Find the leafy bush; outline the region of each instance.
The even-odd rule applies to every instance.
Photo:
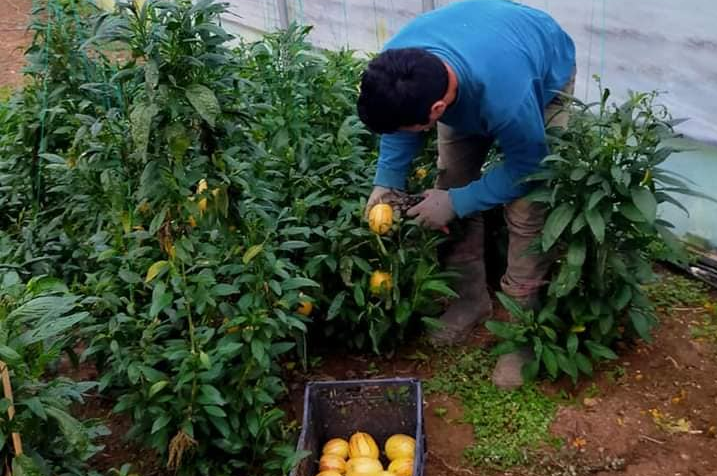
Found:
[[[681,206],[671,193],[694,194],[680,177],[659,167],[674,150],[662,142],[671,135],[671,121],[666,109],[655,104],[657,93],[632,93],[623,105],[608,104],[609,89],[601,89],[601,100],[594,104],[584,104],[573,98],[574,110],[568,129],[552,131],[551,145],[552,155],[545,157],[543,170],[531,177],[539,185],[527,198],[547,205],[550,211],[538,246],[541,251],[554,253],[557,258],[555,274],[548,287],[545,306],[540,310],[523,310],[506,296],[499,298],[516,320],[512,323],[489,322],[487,328],[504,340],[495,351],[501,353],[527,346],[535,351],[535,359],[524,367],[524,375],[533,379],[543,367],[552,378],[563,372],[576,381],[579,373],[592,374],[593,361],[617,357],[610,347],[626,333],[650,341],[650,331],[656,324],[653,306],[642,285],[653,277],[648,246],[654,240],[663,240],[676,254],[681,252],[676,239],[669,230],[672,226],[657,216],[658,203],[668,202]]]
[[[96,382],[75,382],[66,377],[51,378],[51,369],[55,367],[64,352],[71,352],[77,338],[79,326],[89,319],[89,313],[80,309],[80,297],[69,293],[62,281],[45,277],[33,278],[25,285],[15,271],[4,272],[0,288],[0,357],[8,367],[13,388],[13,397],[16,413],[12,421],[6,417],[11,401],[5,397],[0,402],[0,438],[3,461],[12,465],[13,471],[18,474],[46,474],[87,475],[87,460],[102,448],[92,443],[95,437],[108,434],[107,430],[96,422],[81,422],[70,415],[70,407],[74,402],[83,403],[85,395],[97,386]],[[22,440],[23,456],[11,456],[12,432],[17,432]]]

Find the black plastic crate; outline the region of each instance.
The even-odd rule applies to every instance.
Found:
[[[382,452],[386,439],[394,434],[400,433],[412,436],[416,441],[416,449],[413,476],[423,476],[425,463],[425,436],[423,424],[423,401],[421,383],[418,379],[396,378],[388,379],[316,382],[308,383],[305,390],[303,425],[298,444],[298,450],[310,451],[311,455],[307,457],[292,471],[291,476],[315,476],[318,472],[318,464],[323,444],[333,438],[343,438],[347,440],[357,431],[366,432],[373,436]],[[382,462],[385,467],[387,462],[382,455]]]

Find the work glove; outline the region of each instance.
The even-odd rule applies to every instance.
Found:
[[[434,189],[430,189],[423,193],[424,199],[418,204],[408,210],[407,215],[415,218],[420,225],[436,230],[447,230],[447,224],[457,216],[453,208],[452,202],[448,190]]]
[[[374,186],[374,187],[368,199],[365,210],[364,216],[367,220],[371,209],[375,205],[379,203],[389,203],[393,200],[398,199],[400,195],[399,194],[400,192],[394,189],[381,186]]]

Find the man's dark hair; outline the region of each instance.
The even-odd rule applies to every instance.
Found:
[[[425,50],[417,48],[387,49],[370,61],[362,77],[360,94],[357,104],[359,117],[369,129],[377,133],[392,133],[403,127],[429,123],[431,105],[445,96],[448,86],[448,74],[444,64],[437,56]]]

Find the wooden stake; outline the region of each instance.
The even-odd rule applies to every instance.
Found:
[[[15,410],[13,402],[13,395],[9,372],[7,365],[4,361],[0,361],[0,378],[2,379],[3,393],[4,396],[10,403],[8,410],[8,417],[10,421],[15,417]],[[16,457],[23,453],[22,447],[21,438],[19,433],[13,432],[12,434],[13,446]]]

